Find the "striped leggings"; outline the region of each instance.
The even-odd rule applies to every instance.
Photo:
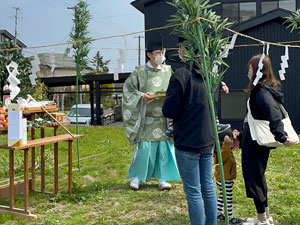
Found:
[[[229,218],[232,218],[233,215],[232,210],[233,191],[233,187],[234,181],[232,180],[225,180],[225,187],[227,199],[228,214]],[[219,191],[219,196],[217,200],[217,204],[218,214],[224,212],[223,210],[224,206],[222,188],[222,183],[217,181],[216,184]]]

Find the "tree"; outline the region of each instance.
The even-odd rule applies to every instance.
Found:
[[[225,19],[223,19],[212,10],[212,7],[217,4],[209,4],[210,0],[174,0],[172,4],[176,8],[176,12],[170,21],[173,24],[185,23],[184,25],[175,27],[174,32],[175,33],[186,40],[182,44],[187,47],[184,48],[185,54],[182,56],[190,62],[190,69],[195,68],[198,73],[202,76],[204,81],[211,111],[211,116],[213,120],[213,124],[220,169],[224,199],[226,223],[228,225],[229,223],[225,185],[223,166],[219,140],[218,135],[213,99],[213,94],[216,88],[218,88],[225,72],[229,66],[224,62],[222,57],[229,43],[229,37],[224,37],[223,34],[226,28],[232,25]],[[199,19],[200,15],[203,19]]]
[[[91,62],[96,69],[96,72],[101,73],[108,73],[109,69],[108,66],[108,62],[109,64],[110,60],[104,61],[103,56],[102,57],[99,51],[97,51],[96,55],[95,55],[91,61]]]
[[[73,7],[74,11],[74,18],[73,20],[74,24],[74,28],[70,34],[70,40],[77,42],[72,45],[73,53],[73,57],[75,58],[76,68],[76,134],[78,134],[78,99],[79,95],[78,94],[78,86],[79,80],[82,80],[83,78],[81,73],[88,65],[89,42],[90,37],[88,37],[88,24],[91,18],[89,11],[87,10],[88,4],[82,0],[81,0]],[[79,172],[80,170],[79,149],[78,138],[76,142],[77,143],[78,163]],[[67,49],[68,54],[72,49]]]
[[[96,69],[94,72],[96,74],[104,74],[109,72],[108,64],[110,61],[111,60],[104,61],[104,60],[99,51],[97,51],[96,55],[95,55],[91,61],[91,62]],[[105,106],[111,105],[113,104],[106,104],[112,102],[110,98],[106,98],[112,96],[112,93],[105,93],[101,95],[101,102],[106,109],[107,107]],[[101,83],[100,88],[105,90],[103,91],[108,91],[114,87],[115,86],[111,83],[112,84],[102,84]]]
[[[30,81],[29,76],[31,74],[31,70],[32,66],[31,67],[30,59],[25,57],[22,53],[22,50],[18,49],[20,50],[10,50],[0,51],[0,84],[1,94],[3,90],[4,81],[8,78],[9,74],[6,67],[12,61],[16,62],[18,65],[18,69],[19,75],[16,77],[20,80],[21,84],[17,86],[20,87],[20,93],[17,95],[20,97],[27,98],[27,94],[31,94],[32,95],[35,91]],[[2,43],[0,43],[0,50],[3,49],[7,49],[18,48],[17,44],[16,46],[14,42],[15,41],[6,41]]]

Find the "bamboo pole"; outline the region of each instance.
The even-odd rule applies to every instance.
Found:
[[[75,57],[76,65],[76,134],[80,133],[79,132],[78,123],[78,99],[79,95],[78,90],[79,81],[80,73],[79,62],[80,64],[79,60],[78,55]],[[79,142],[77,138],[76,143],[77,151],[78,165],[78,169],[80,173],[80,159]]]
[[[221,178],[222,188],[225,216],[225,225],[229,225],[228,209],[225,182],[224,171],[223,167],[221,151],[216,122],[216,118],[213,101],[212,94],[212,89],[210,80],[207,67],[205,56],[204,47],[204,43],[203,45],[204,38],[201,33],[200,30],[195,27],[198,33],[199,37],[199,48],[202,62],[205,73],[204,75],[205,77],[206,89],[208,96],[209,103],[210,107],[211,115],[213,123],[214,132],[216,143],[218,159],[220,171]]]
[[[42,106],[41,108],[56,122],[69,134],[74,138],[76,137],[61,123],[54,117],[50,114],[52,113],[50,113]]]

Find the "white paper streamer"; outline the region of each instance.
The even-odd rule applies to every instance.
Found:
[[[36,85],[36,81],[34,80],[38,77],[36,75],[32,74],[30,75],[29,76],[30,80],[32,85]]]
[[[212,73],[216,75],[218,71],[218,65],[216,64],[213,66]]]
[[[36,60],[32,60],[30,61],[32,66],[32,71],[35,73],[40,71],[38,61]]]
[[[114,80],[119,80],[119,73],[122,72],[123,72],[124,66],[125,62],[126,64],[126,59],[128,55],[127,42],[126,38],[127,37],[123,36],[124,42],[124,47],[123,49],[119,49],[119,52],[120,56],[118,60],[118,68],[114,69]]]
[[[285,80],[285,74],[286,72],[285,68],[286,70],[289,66],[288,65],[289,55],[288,46],[285,46],[285,55],[281,56],[281,61],[283,62],[279,65],[281,65],[281,70],[279,70],[279,75],[281,80]]]
[[[53,73],[55,69],[56,65],[55,67],[55,61],[54,50],[52,50],[51,53],[50,57],[51,69],[52,74]]]
[[[266,55],[269,56],[269,51],[270,45],[268,43],[267,46]]]
[[[17,70],[18,66],[18,64],[16,62],[12,61],[10,61],[12,62],[8,65],[6,67],[9,73],[10,71],[11,73],[10,69]]]
[[[259,61],[258,68],[256,75],[256,77],[253,83],[254,86],[256,86],[259,80],[262,78],[263,74],[261,71],[261,70],[263,67],[263,61],[265,57],[265,52],[264,54],[265,48],[265,43],[263,42],[262,41],[263,45],[263,52]]]
[[[119,80],[119,70],[120,69],[116,68],[114,70],[114,80]]]
[[[227,58],[229,53],[229,50],[234,48],[234,47],[238,34],[233,34],[233,36],[231,40],[231,43],[228,45],[227,46],[225,51],[223,55],[222,54],[222,58]]]
[[[32,66],[31,72],[33,73],[30,75],[29,76],[30,80],[32,85],[36,85],[36,81],[35,80],[37,77],[36,73],[40,71],[40,66],[39,68],[40,61],[38,55],[34,49],[33,52],[34,59],[30,61]]]
[[[21,84],[20,83],[20,80],[16,77],[19,73],[17,69],[18,68],[18,64],[15,62],[13,61],[8,65],[6,67],[8,71],[9,75],[7,79],[7,81],[11,84],[9,85],[10,95],[10,99],[12,100],[17,96],[20,91],[20,89],[17,85]]]
[[[33,51],[34,58],[39,66],[40,63],[41,64],[37,53],[36,52],[34,48]]]

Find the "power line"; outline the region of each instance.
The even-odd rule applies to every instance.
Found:
[[[58,7],[55,5],[48,3],[51,1],[40,0],[40,2],[45,3],[53,8],[57,9],[58,10],[65,16],[66,16],[66,12],[70,13],[67,11],[62,11],[60,7]]]
[[[140,14],[134,13],[128,13],[126,14],[118,15],[106,16],[101,18],[108,18],[106,19],[111,18],[122,17],[127,16],[138,15]]]
[[[118,46],[120,44],[116,42],[109,39],[103,39],[106,41]],[[90,31],[90,33],[96,36],[99,36],[95,33]]]
[[[115,38],[119,37],[123,37],[130,36],[142,33],[150,32],[151,31],[167,29],[171,28],[188,24],[191,24],[201,20],[204,20],[214,24],[215,22],[202,17],[197,17],[197,18],[190,21],[180,23],[176,24],[158,27],[148,29],[125,34],[114,35],[105,37],[91,38],[86,40],[70,41],[72,42],[63,43],[59,43],[46,45],[29,47],[21,48],[14,48],[0,49],[0,51],[11,51],[23,49],[31,49],[44,48],[58,46],[70,44],[90,42],[102,40]],[[267,44],[275,46],[284,47],[289,46],[287,47],[294,48],[300,48],[300,45],[295,45],[283,44],[280,42],[274,42],[264,41],[254,37],[240,33],[229,28],[226,28],[226,30],[241,36],[245,38],[253,40],[262,44]],[[177,49],[179,48],[166,48],[169,50]]]
[[[105,23],[109,26],[110,29],[113,29],[119,32],[119,31],[123,32],[124,30],[127,31],[132,31],[127,28],[124,28],[124,27],[111,21],[112,20],[108,20],[106,17],[100,16],[98,18],[97,11],[96,13],[93,9],[92,13],[93,11],[94,17],[93,15],[94,19],[95,19],[99,21],[99,20]],[[115,28],[113,27],[112,26],[112,25],[116,27]],[[119,30],[114,29],[116,28]]]
[[[57,1],[59,0],[53,0],[56,2],[60,5],[64,6],[62,7],[67,7],[67,4],[66,6],[64,2]]]

